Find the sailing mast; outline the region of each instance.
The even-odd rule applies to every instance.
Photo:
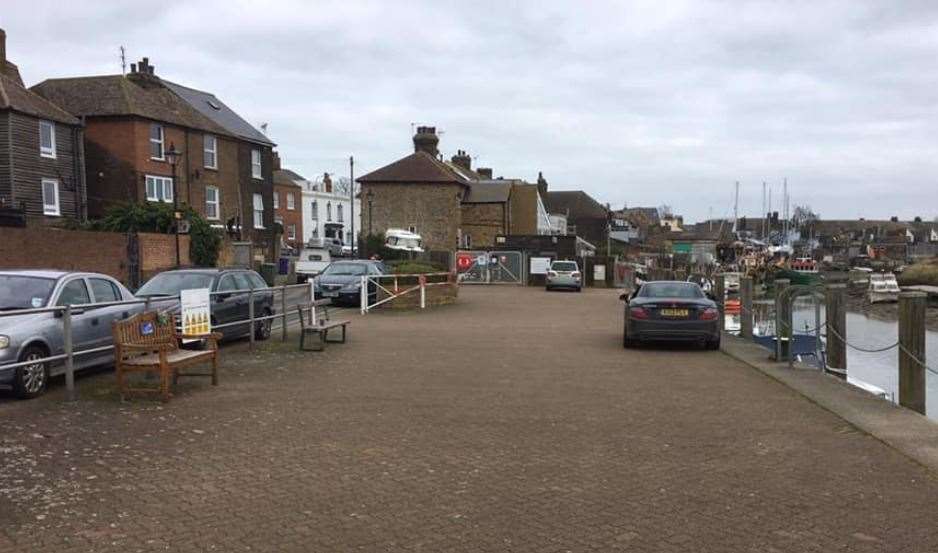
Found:
[[[733,226],[734,238],[738,230],[738,213],[739,191],[739,181],[735,181],[735,190],[734,213],[734,222]]]

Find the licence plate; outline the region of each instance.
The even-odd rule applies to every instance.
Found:
[[[683,318],[687,318],[689,315],[689,309],[677,309],[665,308],[660,310],[660,315],[664,317]]]
[[[322,297],[327,298],[334,298],[338,297],[339,293],[336,291],[331,292],[329,291],[325,291],[322,293]]]

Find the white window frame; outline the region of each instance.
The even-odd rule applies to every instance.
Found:
[[[151,123],[149,142],[152,144],[159,144],[161,156],[158,157],[150,155],[150,159],[160,161],[165,161],[165,129],[163,125],[156,123]],[[160,133],[159,139],[152,138],[152,131],[154,127],[159,129]]]
[[[218,154],[217,156],[218,146],[217,137],[213,135],[207,134],[203,136],[203,163],[205,169],[218,170]],[[207,154],[211,154],[213,162],[211,165],[205,163],[205,157]],[[207,146],[210,141],[212,145],[212,149]]]
[[[340,203],[338,204],[337,205],[337,222],[344,222],[344,208],[343,210],[344,205]]]
[[[253,218],[254,228],[262,230],[265,229],[263,221],[264,206],[263,205],[263,196],[259,193],[254,193],[252,201],[253,211]]]
[[[61,216],[60,191],[59,181],[56,179],[43,178],[41,181],[41,192],[43,207],[43,214],[47,216]],[[53,203],[48,203],[46,195],[46,185],[50,183],[53,187]]]
[[[173,203],[173,185],[172,178],[158,175],[145,175],[145,194],[147,201]],[[151,194],[150,185],[151,181],[153,184],[153,194]]]
[[[287,230],[287,239],[290,240],[296,240],[296,223],[292,223],[288,225]]]
[[[318,201],[314,198],[311,203],[311,218],[314,222],[319,220],[318,209]]]
[[[332,222],[332,206],[331,202],[327,202],[326,207],[327,215],[327,219],[326,217],[327,222]]]
[[[209,185],[205,189],[205,207],[206,219],[211,220],[220,220],[220,192],[218,187]],[[209,201],[209,191],[214,191],[214,201]],[[209,210],[210,206],[214,208],[215,216],[210,215]]]
[[[279,196],[279,191],[274,190],[273,195],[273,207],[276,211],[280,209]]]
[[[295,210],[295,194],[292,192],[286,192],[286,210]]]
[[[261,151],[258,149],[252,149],[251,154],[252,172],[252,176],[254,179],[263,180],[263,173]]]
[[[54,121],[43,120],[39,120],[39,134],[40,156],[45,158],[56,159],[57,155],[56,140],[56,129]],[[51,146],[47,147],[42,144],[43,126],[48,126],[50,130]]]

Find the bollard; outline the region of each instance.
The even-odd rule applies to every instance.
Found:
[[[287,290],[286,286],[281,288],[281,300],[282,322],[282,341],[286,341],[288,332],[287,331],[287,324],[288,320],[286,304],[286,296]]]
[[[753,313],[753,279],[750,277],[742,277],[740,280],[740,302],[741,308],[740,312],[741,328],[741,337],[748,339],[752,339],[754,322]]]
[[[718,318],[718,328],[721,334],[725,331],[725,276],[723,273],[714,275],[714,284],[713,293],[719,313]]]
[[[825,291],[826,329],[827,346],[826,363],[828,368],[836,370],[830,371],[841,378],[847,379],[846,325],[846,317],[845,298],[847,285],[842,283],[828,284]]]
[[[68,401],[75,401],[76,397],[75,391],[74,376],[72,321],[71,317],[72,309],[71,305],[66,305],[63,315],[63,342],[65,358],[67,397]]]
[[[899,404],[924,415],[926,407],[925,340],[925,319],[927,299],[927,293],[917,292],[901,292],[899,298]]]
[[[249,322],[250,326],[249,337],[249,349],[253,351],[255,346],[255,332],[254,319],[255,315],[254,302],[254,291],[252,287],[248,293]]]
[[[360,292],[361,296],[360,301],[361,314],[365,314],[368,309],[368,302],[367,281],[367,277],[362,275],[361,280]]]
[[[793,336],[792,329],[791,305],[787,290],[790,283],[790,279],[778,279],[774,282],[776,298],[775,304],[776,310],[776,361],[791,360],[791,340]]]

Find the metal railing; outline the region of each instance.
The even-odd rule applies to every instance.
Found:
[[[91,310],[119,306],[143,306],[142,311],[150,311],[155,305],[160,312],[175,311],[180,301],[180,295],[150,297],[117,301],[0,311],[0,318],[46,313],[51,313],[61,319],[62,342],[61,353],[52,350],[43,358],[0,364],[0,370],[13,369],[38,364],[64,362],[67,396],[70,401],[75,400],[74,366],[76,357],[113,351],[114,345],[103,346],[76,350],[73,341],[73,317]],[[279,323],[277,329],[281,330],[281,340],[287,340],[289,325],[299,324],[298,313],[291,314],[292,309],[288,309],[287,295],[289,290],[301,290],[305,292],[297,303],[309,304],[310,310],[331,304],[328,300],[316,300],[313,282],[304,284],[210,292],[210,297],[248,295],[248,317],[211,325],[212,331],[246,324],[251,350],[255,347],[257,322],[271,321],[271,333],[275,330],[274,322]],[[271,295],[271,314],[258,316],[255,310],[255,298],[259,295]],[[280,310],[276,313],[275,298],[280,293]],[[168,302],[173,305],[162,308],[157,307]],[[214,310],[216,303],[212,301],[210,309]]]
[[[360,290],[360,310],[362,314],[366,314],[372,309],[414,292],[419,292],[419,308],[426,309],[426,290],[433,287],[457,283],[455,272],[437,272],[439,273],[382,275],[361,275]],[[375,302],[371,304],[370,293],[371,283],[375,287]],[[379,299],[378,289],[385,293],[386,297]],[[380,282],[385,281],[386,286]],[[411,283],[416,280],[415,284]]]

